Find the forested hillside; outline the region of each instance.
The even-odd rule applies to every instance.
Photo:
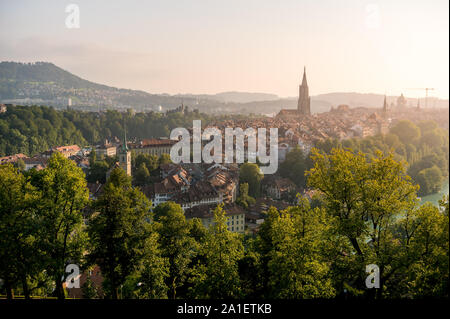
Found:
[[[19,153],[23,153],[31,156],[55,146],[73,144],[85,145],[98,143],[115,136],[121,138],[124,133],[124,124],[127,128],[127,135],[128,139],[169,136],[172,129],[178,127],[191,127],[193,119],[201,120],[205,124],[215,117],[194,111],[185,113],[175,112],[166,114],[153,112],[132,114],[131,112],[123,113],[111,110],[103,113],[87,112],[81,112],[72,110],[58,111],[52,108],[43,106],[9,106],[6,113],[0,113],[0,156],[4,156]]]

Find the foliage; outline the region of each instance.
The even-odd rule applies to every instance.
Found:
[[[419,294],[424,295],[433,294],[428,290],[436,283],[426,275],[422,278],[427,271],[424,265],[432,265],[432,278],[448,277],[448,269],[437,265],[442,264],[443,256],[448,255],[448,241],[443,234],[445,220],[435,207],[427,205],[417,208],[416,188],[406,174],[404,164],[395,161],[392,154],[384,155],[380,152],[373,158],[368,161],[362,153],[356,154],[340,149],[333,149],[330,155],[313,150],[314,167],[308,172],[308,184],[322,192],[325,210],[335,219],[333,226],[338,242],[336,255],[341,255],[338,260],[334,260],[334,272],[338,272],[334,277],[340,281],[335,283],[336,287],[350,286],[354,291],[364,291],[364,266],[370,264],[377,264],[380,270],[381,288],[376,291],[377,298],[388,297],[403,297],[414,292],[410,285],[415,284],[425,286]],[[365,295],[370,296],[371,293],[366,290]],[[339,275],[339,269],[346,272]],[[441,295],[446,293],[440,290]]]
[[[198,254],[199,248],[197,241],[191,235],[191,230],[190,226],[193,226],[186,219],[180,205],[170,202],[166,202],[157,206],[154,210],[154,229],[159,234],[158,243],[161,248],[161,256],[169,261],[169,271],[165,281],[169,289],[168,297],[174,299],[185,293],[187,289],[187,280],[190,275],[193,258]],[[182,292],[178,293],[181,288]]]
[[[22,282],[24,293],[29,297],[29,290],[27,284],[27,278],[38,265],[41,260],[39,255],[36,256],[36,251],[37,245],[36,240],[38,229],[35,224],[36,220],[34,216],[36,212],[33,207],[38,194],[36,190],[24,176],[19,171],[10,164],[0,165],[0,213],[0,278],[4,279],[4,284],[7,291],[8,298],[12,298],[12,289],[16,282]]]
[[[229,231],[227,227],[225,212],[222,205],[218,205],[214,211],[214,222],[210,227],[207,234],[200,253],[203,258],[203,262],[196,265],[193,270],[193,274],[191,281],[193,284],[191,291],[192,296],[196,298],[211,298],[215,299],[226,298],[240,298],[241,292],[238,268],[238,262],[243,256],[243,246],[241,240],[237,234]]]
[[[424,169],[419,172],[416,178],[416,180],[421,187],[418,193],[420,195],[425,195],[429,194],[436,193],[440,190],[442,183],[443,178],[441,172],[437,166],[432,166],[434,167]]]
[[[88,203],[88,192],[84,173],[70,160],[55,152],[49,160],[47,168],[39,172],[35,172],[32,182],[39,192],[39,196],[36,202],[39,230],[39,248],[43,251],[48,274],[52,277],[56,284],[55,292],[58,298],[64,298],[64,293],[62,289],[62,281],[66,279],[65,267],[67,263],[80,263],[87,239],[83,226],[82,211]]]
[[[239,191],[239,196],[236,200],[236,203],[246,209],[250,208],[248,207],[255,204],[255,199],[252,197],[248,195],[248,190],[249,188],[248,183],[241,183],[239,187],[240,193]]]
[[[309,156],[305,156],[302,150],[297,146],[287,154],[285,161],[280,164],[279,172],[281,176],[286,177],[293,181],[298,187],[306,187],[306,178],[304,174],[305,171],[310,168],[312,164]]]
[[[151,203],[140,191],[132,187],[129,179],[121,168],[115,168],[112,172],[103,192],[98,199],[94,202],[93,207],[96,212],[91,218],[88,229],[90,240],[90,250],[89,259],[100,266],[108,285],[110,297],[118,299],[118,289],[125,281],[127,277],[135,271],[136,266],[143,257],[144,253],[145,240],[150,233],[150,211]]]
[[[261,182],[263,178],[263,175],[258,165],[253,163],[245,163],[240,166],[239,176],[241,183],[247,183],[249,188],[248,192],[250,196],[255,197],[253,198],[259,197],[261,189]]]
[[[332,280],[329,274],[330,263],[323,254],[324,248],[326,231],[329,226],[326,220],[327,217],[324,210],[318,208],[311,210],[307,199],[300,199],[300,205],[281,212],[271,221],[270,226],[264,229],[271,240],[271,249],[267,252],[268,262],[267,266],[269,274],[268,283],[268,293],[269,297],[287,299],[296,298],[329,298],[335,296],[335,291],[332,285]]]

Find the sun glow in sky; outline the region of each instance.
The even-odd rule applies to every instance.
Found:
[[[424,91],[408,89],[431,87],[435,88],[430,95],[447,99],[449,95],[449,31],[448,0],[282,0],[225,0],[97,1],[0,1],[0,60],[25,62],[42,61],[51,62],[81,77],[95,82],[125,88],[138,89],[153,93],[178,93],[211,94],[224,91],[242,91],[274,93],[283,96],[296,96],[304,65],[306,65],[311,95],[333,92],[354,92],[398,95],[402,92],[409,97],[424,96]],[[67,29],[65,6],[71,3],[77,4],[80,9],[80,29]]]

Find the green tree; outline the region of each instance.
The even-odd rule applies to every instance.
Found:
[[[86,180],[90,183],[94,183],[98,182],[104,184],[106,181],[106,175],[109,168],[109,166],[107,162],[103,160],[104,161],[98,161],[92,162],[94,163],[90,165],[88,175]]]
[[[239,176],[241,183],[247,183],[249,186],[249,195],[255,198],[259,197],[260,194],[261,182],[263,178],[263,174],[257,164],[251,163],[245,163],[240,166]]]
[[[104,190],[98,199],[94,202],[93,207],[96,212],[90,219],[88,230],[90,241],[90,251],[89,258],[91,262],[99,265],[105,278],[107,287],[111,298],[115,299],[119,297],[118,289],[135,270],[136,266],[143,257],[145,250],[145,240],[151,232],[150,225],[150,215],[151,202],[138,190],[131,187],[131,182],[122,169],[116,167],[112,172],[109,179],[105,185]]]
[[[82,290],[83,298],[88,299],[95,299],[99,297],[98,294],[98,292],[96,288],[93,283],[90,275],[88,275],[85,282],[83,284],[81,288]]]
[[[238,262],[243,256],[244,252],[241,240],[238,235],[229,231],[227,227],[225,212],[222,205],[218,205],[214,211],[214,222],[209,229],[201,251],[204,262],[197,264],[194,269],[192,278],[193,286],[191,292],[195,298],[211,298],[215,299],[224,298],[237,298],[241,296],[241,290],[238,269]]]
[[[82,211],[88,203],[88,191],[86,185],[85,176],[81,169],[76,164],[56,151],[49,160],[47,168],[39,172],[34,181],[39,191],[39,197],[37,203],[39,226],[39,238],[40,246],[46,258],[47,272],[53,279],[56,284],[55,292],[58,298],[64,299],[63,283],[66,277],[65,268],[67,263],[79,263],[86,243],[86,237],[83,227]]]
[[[419,137],[420,139],[420,129],[415,124],[408,120],[401,120],[390,129],[390,133],[392,133],[398,136],[400,140],[403,144],[414,143]]]
[[[177,298],[179,289],[186,290],[186,282],[190,273],[191,262],[198,252],[196,242],[194,238],[190,236],[190,230],[189,223],[186,219],[183,211],[180,205],[172,202],[166,202],[157,206],[154,210],[154,229],[159,235],[158,242],[161,249],[161,256],[169,261],[169,275],[166,279],[166,284],[169,288],[168,297],[173,299]]]
[[[134,180],[135,184],[139,186],[143,186],[147,184],[149,182],[150,174],[145,163],[141,163],[134,176]]]
[[[169,263],[168,259],[161,256],[161,250],[158,243],[158,233],[153,233],[145,240],[144,249],[144,255],[138,269],[138,281],[137,285],[139,288],[138,296],[147,299],[156,299],[154,298],[162,299],[167,298],[168,287],[165,281],[169,275]]]
[[[443,177],[441,171],[438,167],[434,165],[433,167],[424,169],[419,172],[415,180],[419,184],[420,188],[418,192],[419,196],[424,196],[430,194],[437,193],[441,189]]]
[[[444,141],[444,136],[440,135],[437,130],[432,130],[434,131],[430,131],[423,133],[420,141],[421,143],[429,146],[434,149],[438,149],[439,148],[443,145]]]
[[[168,164],[172,163],[171,158],[170,160],[170,155],[168,154],[162,154],[159,158],[159,165]]]
[[[151,173],[157,170],[159,163],[159,159],[157,156],[153,155],[143,154],[142,153],[135,155],[133,151],[132,154],[132,166],[134,169],[138,169],[144,163],[146,167],[150,173]]]
[[[428,131],[432,131],[438,128],[438,126],[436,122],[434,121],[422,121],[418,123],[417,124],[417,125],[420,129],[422,134],[428,132]]]
[[[89,155],[89,163],[90,167],[93,167],[97,160],[97,157],[95,148],[92,148],[92,149]]]
[[[249,189],[248,183],[241,183],[239,187],[240,193],[239,191],[239,196],[236,200],[236,203],[241,206],[245,209],[247,209],[250,207],[248,206],[254,205],[256,201],[255,200],[254,198],[248,195]]]
[[[306,185],[305,171],[311,167],[311,162],[309,158],[304,155],[302,150],[297,146],[293,150],[288,153],[284,162],[280,164],[280,175],[288,178],[294,182],[297,186],[301,187],[305,187]]]
[[[448,246],[449,248],[448,227],[448,215],[445,211],[441,212],[438,208],[430,203],[426,203],[410,211],[402,218],[397,222],[400,235],[401,244],[408,248],[407,253],[400,251],[398,253],[401,262],[396,264],[396,267],[403,266],[402,272],[393,278],[391,288],[389,292],[392,297],[404,296],[417,298],[432,297],[448,297],[449,263]]]
[[[379,298],[383,296],[383,287],[389,286],[389,281],[404,267],[402,255],[408,252],[407,246],[399,244],[392,231],[395,221],[395,217],[402,213],[411,211],[416,203],[416,187],[412,184],[410,178],[405,173],[404,164],[394,161],[392,154],[384,156],[380,151],[375,157],[368,160],[362,153],[356,154],[340,149],[333,149],[331,155],[321,154],[317,150],[313,150],[314,167],[308,172],[308,184],[321,192],[325,209],[335,220],[336,233],[339,239],[345,239],[347,243],[345,254],[350,258],[344,258],[343,262],[347,264],[349,269],[354,269],[353,278],[346,277],[347,285],[354,289],[364,289],[365,266],[372,263],[378,265],[380,269],[380,279],[382,287],[376,291]]]
[[[35,189],[20,172],[10,164],[0,165],[0,272],[0,276],[4,281],[8,300],[13,298],[12,289],[17,281],[22,282],[25,297],[29,299],[29,291],[27,281],[27,277],[39,261],[39,254],[36,250],[36,237],[37,229],[36,227],[35,212],[32,207],[37,195]]]
[[[325,248],[329,243],[326,239],[328,234],[329,222],[324,210],[319,208],[311,209],[307,199],[299,197],[299,205],[279,213],[273,209],[270,216],[270,223],[260,230],[261,241],[267,241],[260,251],[267,263],[267,293],[270,298],[330,298],[336,294],[330,274],[330,263],[324,254]]]

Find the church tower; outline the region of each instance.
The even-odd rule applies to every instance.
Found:
[[[308,88],[306,76],[306,69],[304,66],[304,70],[302,82],[299,88],[299,89],[298,110],[299,114],[306,115],[311,115],[310,106],[309,88]]]
[[[121,168],[125,171],[128,176],[131,176],[131,153],[128,148],[127,146],[126,131],[126,127],[125,129],[124,140],[122,145],[120,148],[118,153],[119,157],[119,164]]]
[[[383,109],[383,113],[386,114],[388,110],[386,95],[384,97]]]

